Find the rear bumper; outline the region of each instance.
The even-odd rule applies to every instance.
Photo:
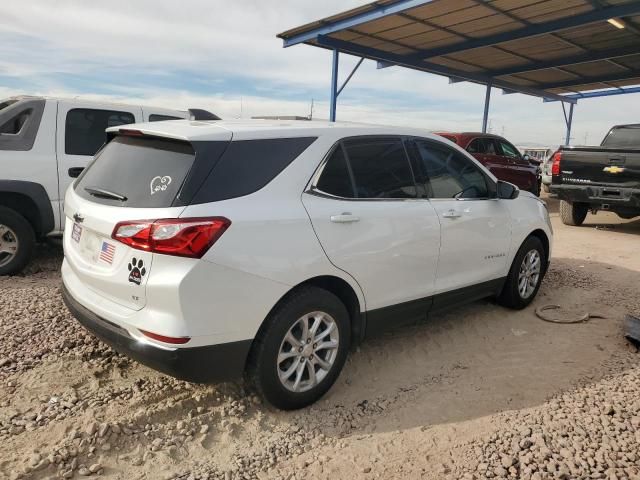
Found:
[[[556,184],[552,184],[550,188],[552,193],[556,194],[560,199],[572,202],[577,202],[586,203],[600,209],[604,204],[613,210],[630,209],[640,209],[640,189],[599,186],[594,185],[592,186]]]
[[[109,345],[115,350],[132,358],[137,361],[154,369],[179,379],[199,383],[207,383],[233,380],[242,376],[252,341],[246,340],[207,346],[203,346],[187,348],[160,348],[131,337],[127,331],[121,327],[98,316],[82,305],[73,297],[64,285],[62,285],[62,294],[65,303],[76,319],[88,330],[98,338]]]

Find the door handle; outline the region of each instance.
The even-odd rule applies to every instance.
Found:
[[[452,209],[449,210],[445,212],[444,212],[442,216],[445,218],[458,218],[462,216],[462,215],[459,211]]]
[[[359,217],[355,216],[348,212],[345,212],[339,215],[332,215],[330,218],[331,222],[336,223],[349,223],[356,222],[360,220]]]
[[[84,169],[84,167],[72,167],[68,169],[68,173],[69,177],[73,178],[77,178],[82,172]]]

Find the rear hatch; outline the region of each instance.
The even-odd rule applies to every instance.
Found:
[[[106,145],[68,191],[65,202],[65,225],[64,244],[67,261],[81,282],[100,296],[129,308],[139,310],[146,305],[146,287],[153,264],[153,254],[124,244],[112,237],[115,227],[122,222],[178,218],[203,180],[202,173],[211,169],[218,155],[216,149],[211,149],[211,143],[226,145],[228,140],[221,142],[207,142],[209,146],[203,159],[189,142],[151,136],[122,136],[117,136]]]

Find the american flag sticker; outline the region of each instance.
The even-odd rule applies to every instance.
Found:
[[[115,252],[115,246],[107,242],[103,242],[102,245],[99,257],[99,261],[100,260],[110,265],[111,265],[113,261]]]

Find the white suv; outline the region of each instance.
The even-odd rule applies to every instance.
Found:
[[[352,345],[383,329],[419,322],[449,306],[494,295],[505,306],[522,309],[532,301],[547,270],[552,234],[546,207],[538,198],[500,181],[463,150],[447,140],[415,129],[312,122],[269,122],[256,120],[231,122],[172,121],[110,128],[110,140],[68,191],[65,200],[66,225],[64,238],[63,291],[67,305],[82,324],[116,349],[171,376],[198,382],[230,380],[245,373],[267,400],[279,408],[291,409],[309,405],[326,392],[337,378]]]

